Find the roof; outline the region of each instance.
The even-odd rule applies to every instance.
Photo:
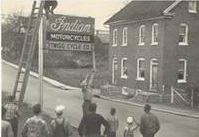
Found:
[[[104,24],[109,24],[114,22],[125,21],[136,21],[150,18],[162,16],[164,15],[163,12],[169,7],[176,2],[174,0],[168,1],[134,1],[134,0],[132,1],[122,9],[105,22]]]

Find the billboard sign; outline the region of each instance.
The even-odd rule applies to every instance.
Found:
[[[54,14],[50,16],[46,23],[46,32],[47,48],[50,49],[54,50],[58,50],[87,51],[92,51],[92,46],[94,42],[94,18],[88,17],[80,17],[74,16],[60,15]]]

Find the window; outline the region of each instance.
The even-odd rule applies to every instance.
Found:
[[[117,46],[117,42],[118,36],[117,29],[114,29],[113,32],[113,46]]]
[[[143,24],[141,27],[140,25],[139,32],[139,45],[144,45],[144,41],[145,33],[145,26]]]
[[[127,87],[122,87],[122,95],[128,95]]]
[[[128,73],[127,66],[127,58],[122,58],[121,63],[121,78],[127,78],[127,71]]]
[[[179,59],[179,63],[178,66],[179,64],[178,68],[179,66],[178,73],[178,78],[177,82],[180,83],[186,83],[187,68],[187,60],[183,59]]]
[[[188,9],[190,13],[197,13],[197,1],[195,0],[194,1],[190,1],[188,5]]]
[[[158,25],[156,22],[154,25],[153,23],[152,30],[152,45],[157,45],[158,43]]]
[[[144,81],[145,79],[145,59],[143,58],[139,58],[137,61],[137,80]]]
[[[186,24],[182,24],[180,25],[179,34],[179,45],[188,45],[188,26]]]
[[[125,46],[127,45],[127,27],[126,27],[124,28],[123,29],[123,34],[122,45]]]

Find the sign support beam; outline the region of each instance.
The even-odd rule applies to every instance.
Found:
[[[96,70],[96,65],[95,52],[95,44],[93,42],[92,51],[92,56],[93,66],[93,70]]]
[[[47,28],[45,26],[45,18],[43,15],[41,18],[41,22],[39,32],[39,49],[38,53],[39,51],[39,57],[38,55],[39,60],[38,62],[39,64],[38,63],[39,69],[39,102],[42,108],[43,108],[43,46],[45,42],[45,30],[43,29]]]

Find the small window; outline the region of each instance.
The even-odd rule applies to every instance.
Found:
[[[197,13],[197,1],[196,0],[194,1],[189,1],[188,8],[190,13]]]
[[[117,29],[114,29],[113,32],[113,46],[117,46],[117,42],[118,36]]]
[[[177,82],[180,83],[186,83],[187,68],[187,60],[183,59],[181,59],[179,60],[178,69],[178,78]]]
[[[121,63],[121,78],[127,78],[127,72],[128,74],[127,65],[127,58],[122,58]]]
[[[126,27],[124,28],[123,29],[123,34],[122,45],[125,46],[127,45],[127,27]]]
[[[144,81],[145,79],[145,59],[143,58],[139,58],[137,61],[137,80]]]
[[[179,45],[188,45],[188,26],[186,24],[182,24],[180,25],[179,34]]]
[[[154,25],[153,23],[152,30],[152,45],[157,45],[158,43],[158,25],[156,22]]]
[[[139,32],[139,45],[144,45],[145,33],[145,26],[143,24],[141,27],[140,25]]]

